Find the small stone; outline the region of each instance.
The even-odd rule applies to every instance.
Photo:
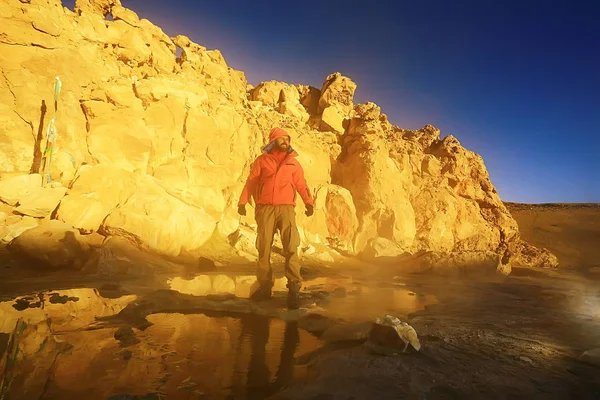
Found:
[[[140,341],[135,335],[131,327],[121,327],[115,332],[114,337],[116,340],[120,341],[120,346],[125,347],[140,343]]]

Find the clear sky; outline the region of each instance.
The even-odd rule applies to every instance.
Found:
[[[122,0],[123,5],[160,26],[168,35],[184,34],[203,46],[220,49],[230,66],[244,71],[250,84],[272,79],[294,83],[310,84],[319,88],[327,74],[338,71],[354,80],[358,86],[354,102],[374,101],[387,114],[391,122],[404,128],[417,129],[429,123],[441,129],[442,136],[453,134],[466,147],[482,155],[492,179],[503,200],[521,202],[600,202],[600,1],[508,0],[414,0],[370,1],[306,0],[302,1],[218,0]]]

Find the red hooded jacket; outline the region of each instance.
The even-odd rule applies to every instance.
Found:
[[[280,137],[289,135],[286,131],[280,128],[273,128],[270,134],[270,143],[263,150],[263,154],[256,159],[252,165],[249,176],[240,197],[238,204],[245,205],[252,195],[256,204],[283,205],[295,205],[296,193],[300,194],[304,203],[313,205],[314,203],[305,179],[303,168],[297,160],[298,153],[291,148],[286,154],[282,154],[273,148],[275,140]]]

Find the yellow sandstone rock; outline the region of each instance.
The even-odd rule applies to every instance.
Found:
[[[455,265],[483,254],[473,265],[496,265],[490,253],[528,265],[555,265],[551,255],[538,253],[521,243],[516,223],[499,198],[480,156],[468,150],[453,136],[440,137],[440,131],[429,125],[414,131],[393,126],[375,103],[354,104],[355,82],[339,73],[330,74],[319,88],[273,81],[249,85],[243,73],[229,67],[219,50],[209,50],[182,35],[170,39],[161,29],[121,5],[119,0],[77,0],[74,13],[62,7],[59,0],[28,2],[12,0],[0,4],[0,200],[31,216],[48,217],[60,200],[55,218],[83,233],[97,232],[126,239],[164,255],[196,254],[215,232],[226,238],[238,229],[237,201],[251,164],[267,141],[269,130],[277,125],[289,131],[316,202],[315,216],[306,219],[302,200],[298,200],[298,221],[304,246],[327,245],[353,253],[367,252],[370,256],[424,252],[468,255],[452,258],[443,265]],[[39,172],[49,122],[55,117],[57,132],[51,177],[69,190],[58,187],[42,192]],[[251,234],[232,244],[240,255],[253,260]],[[55,111],[53,87],[56,75],[64,82]],[[12,240],[21,230],[4,224],[4,237]]]

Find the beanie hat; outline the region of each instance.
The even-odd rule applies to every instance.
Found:
[[[287,136],[290,137],[289,133],[283,129],[278,127],[274,128],[273,128],[270,133],[270,142],[272,142],[281,137]]]

